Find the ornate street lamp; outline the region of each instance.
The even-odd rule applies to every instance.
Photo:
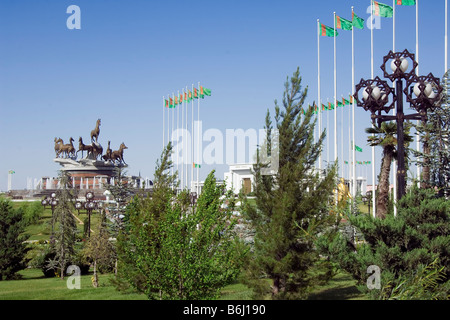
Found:
[[[42,200],[41,203],[44,206],[44,210],[46,206],[49,205],[51,206],[52,214],[52,238],[54,234],[54,209],[58,204],[59,201],[58,200],[56,197],[56,193],[52,192],[51,195]]]
[[[94,194],[91,192],[87,192],[85,196],[86,197],[86,201],[84,205],[88,215],[88,236],[90,239],[91,220],[91,215],[93,210],[97,209],[97,204],[94,200]]]
[[[355,87],[356,91],[354,97],[358,107],[363,107],[365,111],[370,111],[373,124],[380,127],[383,121],[397,121],[397,160],[398,164],[397,179],[397,196],[400,200],[406,191],[406,175],[404,141],[404,120],[420,120],[426,122],[427,118],[427,111],[433,109],[436,104],[440,99],[442,88],[439,83],[439,79],[434,77],[431,73],[425,77],[416,76],[415,72],[418,64],[415,60],[414,54],[408,52],[408,49],[403,51],[395,53],[391,51],[383,58],[383,64],[381,67],[385,77],[395,83],[395,89],[390,87],[387,82],[382,80],[378,77],[372,80],[367,80],[361,79],[360,83]],[[403,106],[404,94],[407,100],[418,113],[405,115]],[[396,107],[396,116],[382,114],[383,112],[387,114]],[[388,73],[387,68],[388,63],[393,73]],[[362,99],[359,99],[361,90],[363,90]],[[403,82],[407,83],[403,89]]]

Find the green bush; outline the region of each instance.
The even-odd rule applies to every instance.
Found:
[[[353,244],[349,238],[342,234],[338,234],[335,238],[326,243],[321,243],[320,247],[323,253],[339,264],[341,268],[349,272],[359,282],[361,290],[369,294],[373,299],[390,299],[395,292],[386,288],[396,288],[403,284],[402,291],[405,286],[420,283],[419,278],[427,273],[417,273],[417,270],[428,270],[429,266],[434,266],[434,270],[439,270],[439,278],[436,286],[429,286],[424,291],[423,298],[433,295],[434,291],[440,291],[439,297],[445,296],[445,292],[448,293],[450,274],[450,201],[443,198],[437,198],[433,191],[414,188],[398,202],[398,216],[387,215],[385,219],[375,219],[368,215],[350,216],[349,221],[354,228],[363,235],[363,241],[360,245]],[[371,264],[379,267],[381,271],[381,290],[368,290],[366,283],[369,276],[367,269]]]

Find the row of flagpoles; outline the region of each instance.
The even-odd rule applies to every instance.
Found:
[[[360,29],[364,29],[364,19],[360,18],[354,11],[354,7],[351,7],[352,20],[347,20],[333,12],[334,27],[330,27],[323,24],[317,18],[318,82],[318,101],[317,105],[313,106],[318,112],[318,131],[322,132],[322,111],[329,110],[334,110],[334,130],[333,134],[334,142],[334,161],[338,160],[337,108],[328,102],[328,109],[322,104],[321,87],[320,43],[320,37],[333,37],[334,41],[334,102],[335,106],[339,106],[337,94],[336,39],[338,35],[337,29],[348,30],[352,32],[352,93],[354,92],[355,84],[355,33],[354,35],[355,28]],[[374,27],[373,16],[375,16],[393,19],[393,40],[392,51],[396,53],[395,46],[395,26],[396,6],[415,6],[416,10],[416,60],[419,64],[419,0],[393,0],[392,6],[376,1],[370,0],[370,7],[371,13],[369,26],[371,33],[371,78],[374,79],[374,59],[373,55],[374,45]],[[350,98],[349,119],[350,124],[349,128],[349,153],[352,165],[352,172],[350,176],[352,183],[351,193],[354,197],[356,193],[356,152],[358,148],[355,144],[355,105]],[[445,63],[444,74],[448,69],[448,5],[447,0],[445,0]],[[375,168],[375,147],[372,147],[372,158],[370,162],[372,166],[372,180],[374,189],[376,183]],[[343,176],[344,161],[344,136],[342,124],[341,129],[341,139],[342,137],[341,150],[342,158],[340,159]],[[376,209],[375,193],[372,193],[372,198],[373,212],[375,215]],[[322,155],[319,155],[318,169],[322,170]],[[394,189],[396,189],[396,181],[395,177],[396,167],[395,161],[393,171],[394,177]],[[416,148],[420,151],[420,138],[418,137],[416,141]],[[329,155],[329,133],[327,136],[327,158]],[[417,176],[420,177],[420,167],[417,165]],[[396,193],[394,190],[394,201],[396,201]],[[342,122],[344,116],[342,107]],[[396,214],[396,207],[394,206],[394,214]],[[344,102],[342,106],[346,106],[345,99]],[[419,67],[416,71],[418,75]],[[323,106],[319,109],[317,106]],[[327,114],[327,123],[329,118]]]
[[[178,174],[179,187],[182,189],[192,189],[194,180],[196,180],[196,193],[199,194],[199,169],[201,168],[200,147],[200,100],[205,98],[205,96],[211,96],[211,90],[207,88],[202,87],[199,81],[197,89],[193,84],[190,91],[187,87],[178,92],[163,98],[163,135],[162,139],[163,149],[170,142],[176,141],[176,149],[172,152],[170,160],[173,162],[171,173],[173,176],[175,167]],[[197,128],[194,127],[194,101],[197,100]],[[190,127],[189,124],[189,104],[191,107]],[[179,142],[181,132],[181,149]],[[194,176],[194,169],[196,169],[196,179]],[[198,145],[195,149],[195,141]],[[194,136],[198,137],[196,142]],[[198,133],[195,135],[195,128]],[[180,151],[182,151],[181,156],[180,162]]]

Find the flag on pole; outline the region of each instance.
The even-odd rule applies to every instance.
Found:
[[[198,164],[193,163],[193,168],[201,168],[201,166],[202,165]]]
[[[334,104],[333,104],[329,102],[328,105],[329,105],[328,110],[334,110],[335,107]]]
[[[337,29],[348,30],[352,30],[353,25],[351,21],[348,20],[336,15],[336,27]]]
[[[204,97],[204,95],[211,96],[211,90],[203,87],[201,85],[200,88],[200,95],[203,99]]]
[[[355,145],[355,150],[359,152],[363,152],[362,148],[359,147]]]
[[[416,5],[416,0],[397,0],[397,5],[411,6]]]
[[[334,37],[335,35],[338,36],[338,32],[333,28],[327,26],[323,24],[321,24],[321,28],[320,32],[321,36]]]
[[[357,28],[360,29],[364,29],[364,19],[363,19],[359,17],[353,12],[352,15],[352,25]]]
[[[344,105],[349,105],[350,103],[350,101],[344,98],[341,98],[344,100],[342,100]]]
[[[351,104],[355,103],[352,101],[354,100],[352,95],[349,95],[349,96],[350,101],[349,99],[350,103]]]
[[[10,169],[8,173],[11,174],[15,174],[15,171],[11,170]]]
[[[377,16],[389,18],[392,18],[393,16],[393,9],[391,6],[375,1],[373,1],[373,14]]]
[[[194,99],[198,99],[199,98],[198,93],[198,92],[197,88],[194,88],[194,92],[193,95]]]

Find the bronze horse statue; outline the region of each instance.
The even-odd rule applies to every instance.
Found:
[[[61,148],[63,144],[64,144],[62,139],[60,138],[56,138],[55,136],[54,143],[55,141],[55,145],[54,147],[56,156],[58,159],[61,153]]]
[[[75,149],[73,145],[74,138],[70,137],[70,143],[68,144],[62,145],[60,149],[61,152],[66,155],[66,158],[71,156],[75,156]]]
[[[129,148],[127,147],[126,147],[124,143],[121,143],[119,150],[113,151],[111,154],[111,159],[113,163],[117,160],[119,164],[123,162],[125,164],[126,164],[123,157],[123,150]]]
[[[94,138],[95,138],[95,142],[98,142],[98,139],[100,131],[101,119],[98,119],[96,123],[96,126],[94,130],[92,130],[90,135],[91,137],[91,141],[94,142]]]
[[[108,141],[108,144],[105,155],[102,156],[102,159],[106,161],[111,160],[112,149],[111,151],[110,146],[110,141]]]
[[[82,153],[82,158],[83,156],[83,152],[86,151],[87,151],[87,155],[88,157],[91,152],[92,154],[93,149],[92,145],[85,145],[83,142],[82,137],[79,137],[79,147],[77,153],[81,151]]]

